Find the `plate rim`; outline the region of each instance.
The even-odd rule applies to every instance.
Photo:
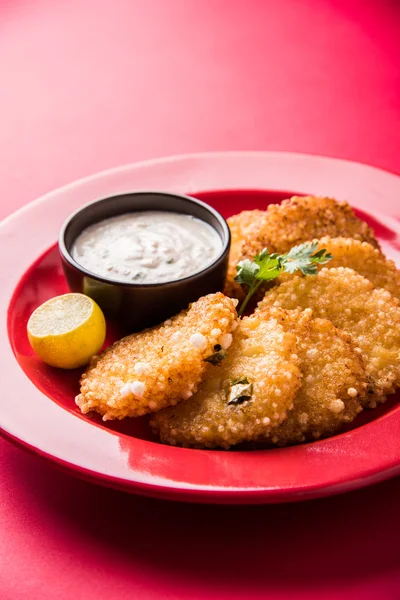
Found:
[[[234,156],[240,157],[244,155],[248,157],[255,156],[260,157],[271,158],[276,156],[283,157],[294,157],[310,159],[320,159],[339,164],[355,165],[360,166],[384,175],[390,175],[396,177],[400,177],[400,173],[384,168],[352,159],[310,153],[283,151],[250,151],[229,150],[225,151],[198,152],[169,155],[148,159],[126,163],[117,166],[104,169],[79,178],[71,182],[51,190],[28,202],[0,220],[0,228],[10,220],[17,217],[21,214],[57,194],[74,188],[82,184],[88,183],[100,177],[122,173],[134,169],[178,162],[188,159],[217,158],[221,157]]]
[[[196,485],[192,487],[171,487],[171,483],[164,485],[154,482],[148,482],[130,479],[122,479],[109,474],[90,470],[81,465],[50,454],[38,446],[14,434],[2,426],[3,417],[0,417],[0,433],[7,439],[56,464],[60,467],[79,476],[110,486],[152,496],[198,502],[246,503],[261,503],[291,501],[342,492],[383,480],[400,472],[400,451],[395,464],[388,464],[385,469],[364,474],[361,478],[354,477],[343,481],[334,482],[330,485],[309,485],[304,489],[298,488],[294,490],[255,488],[240,488]],[[400,189],[400,178],[396,174],[379,168],[354,161],[308,154],[285,152],[244,152],[231,151],[227,152],[196,153],[173,156],[128,164],[113,168],[82,178],[43,195],[9,215],[0,222],[0,249],[3,239],[3,234],[23,217],[44,204],[50,203],[57,197],[102,179],[128,173],[136,173],[144,169],[161,167],[167,165],[178,165],[183,162],[244,159],[290,161],[290,160],[315,161],[326,165],[345,166],[369,171],[384,179],[393,178],[391,183]],[[379,212],[380,219],[395,223],[394,219]],[[282,186],[286,189],[295,189],[301,193],[297,186]],[[0,307],[4,300],[4,292],[0,292]],[[42,252],[38,252],[32,263],[32,265]],[[396,410],[400,420],[400,410]],[[231,189],[238,189],[235,184]],[[189,190],[188,195],[196,190]],[[27,378],[21,369],[23,377]],[[396,225],[400,232],[400,225]],[[6,341],[9,345],[8,335]]]

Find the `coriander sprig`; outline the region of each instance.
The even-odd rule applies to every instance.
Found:
[[[318,265],[326,264],[334,257],[324,249],[315,252],[318,247],[318,242],[312,243],[306,243],[293,247],[288,253],[280,255],[275,253],[270,254],[265,247],[261,253],[256,255],[253,260],[247,259],[239,262],[236,268],[238,273],[235,279],[239,284],[248,286],[248,292],[238,312],[239,316],[242,315],[250,299],[263,282],[275,279],[285,272],[292,274],[298,270],[305,275],[316,275],[318,271]]]

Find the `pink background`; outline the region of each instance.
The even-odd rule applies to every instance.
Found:
[[[274,0],[68,0],[0,0],[0,218],[42,194],[86,174],[128,162],[170,154],[209,150],[295,150],[356,159],[400,173],[400,4],[395,1]],[[3,600],[28,598],[45,600],[77,598],[120,599],[284,599],[400,599],[399,509],[400,479],[340,497],[294,505],[244,508],[189,506],[138,498],[80,482],[0,440],[0,596]]]

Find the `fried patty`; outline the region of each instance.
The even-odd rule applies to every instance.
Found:
[[[374,396],[373,405],[379,397],[383,402],[386,394],[393,393],[400,384],[400,302],[386,290],[374,288],[371,282],[351,269],[343,267],[329,269],[324,268],[315,276],[301,277],[297,276],[268,291],[258,306],[261,311],[267,307],[275,306],[287,309],[302,309],[311,308],[316,317],[329,319],[336,327],[347,332],[363,358],[368,378],[368,393]]]
[[[266,436],[262,440],[281,446],[314,440],[334,434],[344,423],[349,423],[361,412],[367,386],[367,379],[363,361],[359,353],[355,351],[349,335],[337,328],[327,319],[313,318],[311,309],[286,311],[280,308],[264,308],[259,314],[268,318],[275,317],[285,330],[294,333],[297,338],[297,353],[299,357],[302,374],[302,384],[295,397],[293,410],[289,411],[286,419]]]
[[[287,332],[273,315],[269,317],[264,314],[243,318],[235,331],[232,345],[228,351],[228,357],[218,366],[210,366],[198,392],[188,401],[153,414],[150,423],[154,432],[159,435],[161,441],[174,445],[199,448],[227,448],[241,442],[255,440],[276,428],[286,417],[288,412],[293,406],[293,401],[301,383],[300,362],[296,352],[296,337],[293,333]]]
[[[242,248],[242,258],[252,258],[266,247],[270,252],[285,253],[298,244],[326,236],[335,237],[346,237],[368,242],[375,248],[380,248],[371,228],[354,214],[353,210],[347,202],[339,202],[331,198],[309,196],[305,197],[293,197],[278,204],[271,204],[260,219],[256,227],[252,227]]]
[[[93,358],[89,367],[82,376],[80,393],[76,398],[76,403],[83,413],[94,411],[100,413],[105,420],[139,416],[175,404],[192,396],[201,382],[208,364],[205,360],[215,353],[215,347],[227,348],[232,340],[231,333],[237,324],[236,302],[220,293],[215,293],[201,298],[187,309],[163,324],[154,328],[128,336],[115,343],[102,354]]]
[[[350,268],[366,278],[377,288],[383,288],[387,290],[394,296],[400,299],[400,272],[393,261],[386,258],[378,249],[374,248],[371,244],[350,238],[331,238],[328,236],[318,240],[318,250],[324,248],[333,255],[333,259],[326,264],[326,268],[333,268],[342,266]]]
[[[244,211],[227,219],[228,224],[231,232],[231,245],[229,257],[229,263],[227,277],[224,292],[227,295],[242,300],[245,296],[243,289],[234,279],[237,275],[237,271],[236,267],[242,256],[242,247],[245,240],[252,228],[256,226],[258,222],[264,213],[264,211],[258,210],[251,210],[249,211]]]

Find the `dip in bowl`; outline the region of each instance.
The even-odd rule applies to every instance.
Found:
[[[230,232],[225,219],[215,210],[203,202],[186,196],[157,192],[135,192],[105,198],[86,205],[71,215],[62,227],[59,238],[59,249],[65,275],[71,291],[84,293],[92,297],[100,306],[108,317],[117,320],[125,331],[137,331],[157,324],[178,312],[200,297],[223,289],[227,269],[230,244]]]

